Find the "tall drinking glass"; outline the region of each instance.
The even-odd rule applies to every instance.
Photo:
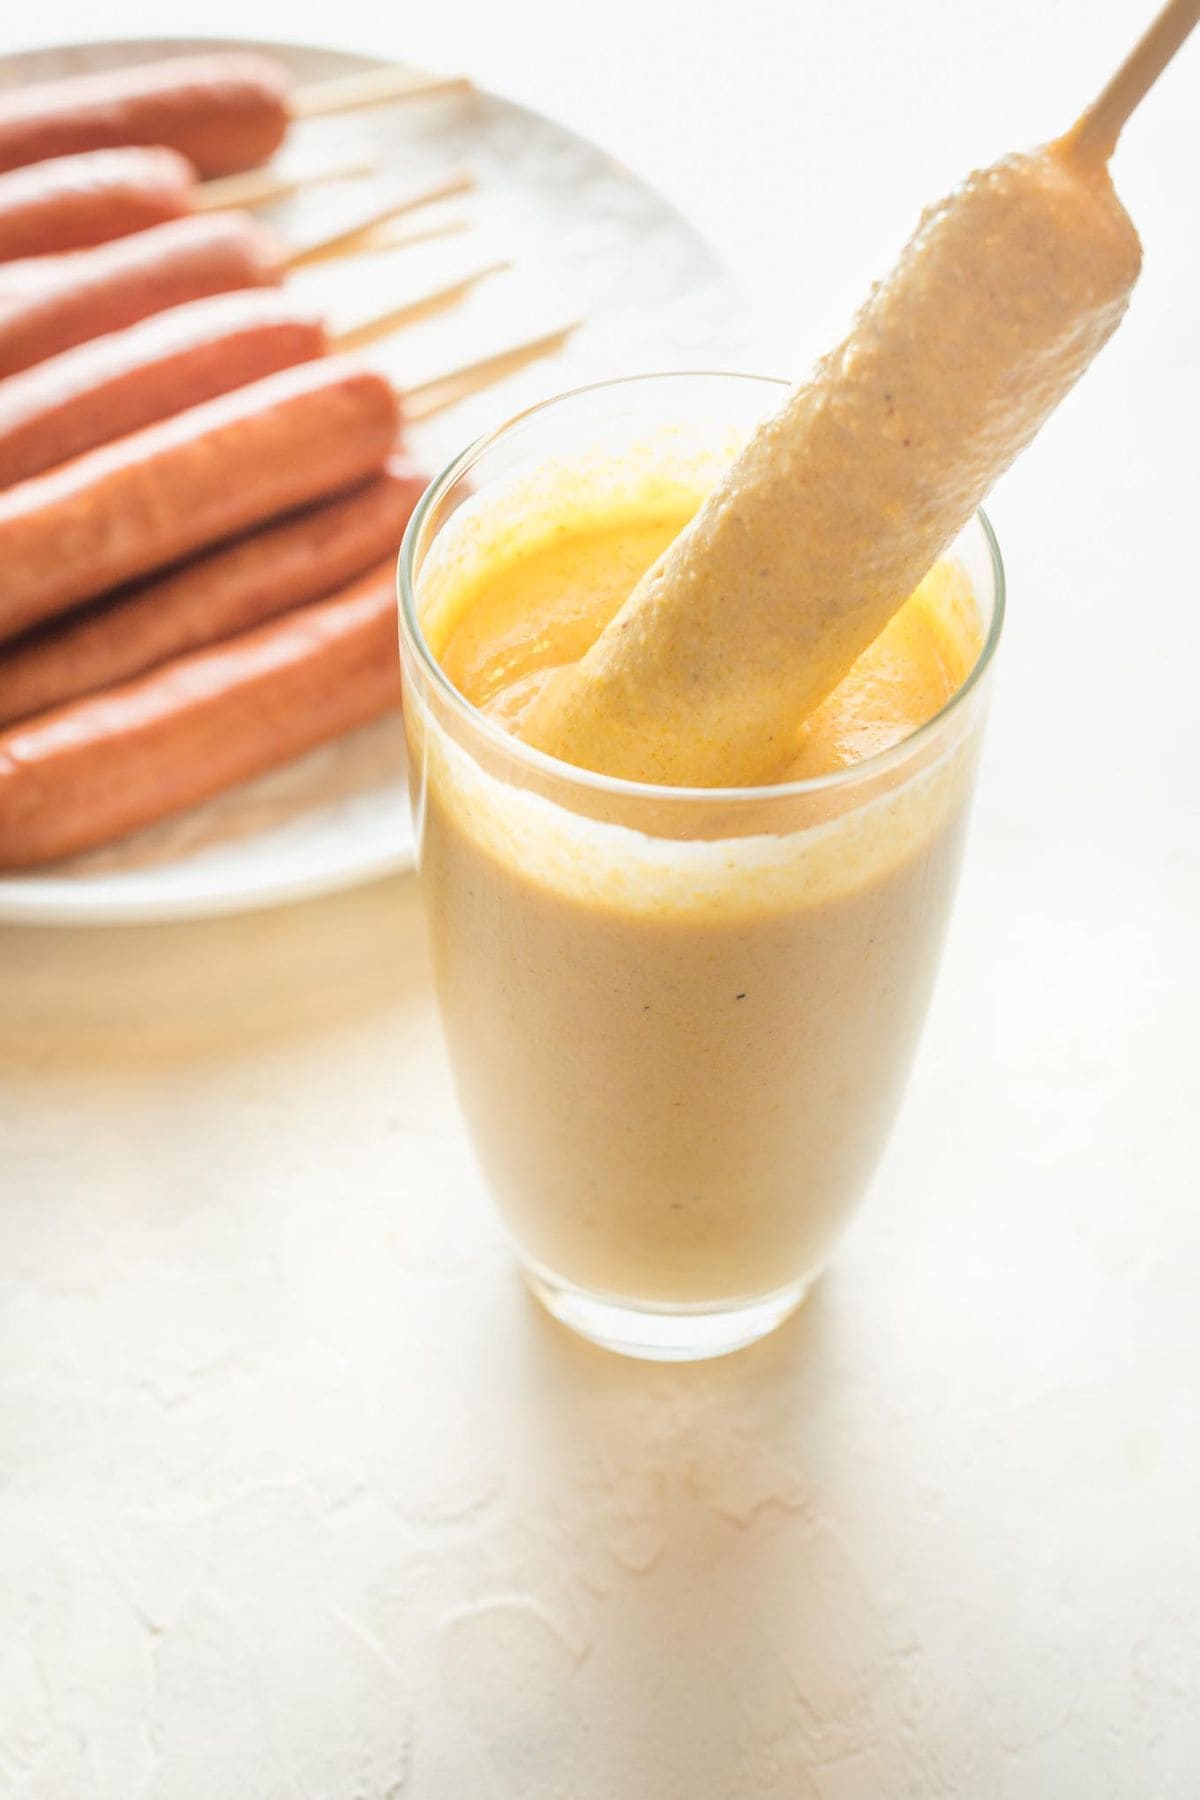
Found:
[[[589,1338],[625,1353],[663,1359],[699,1358],[736,1349],[772,1329],[799,1304],[869,1182],[898,1105],[929,999],[953,895],[1002,603],[1002,570],[993,536],[980,514],[949,553],[970,578],[982,647],[968,679],[938,715],[893,748],[831,775],[767,788],[696,790],[640,785],[569,767],[514,740],[453,688],[433,652],[461,573],[510,554],[525,521],[564,481],[619,516],[648,477],[698,495],[781,396],[780,383],[733,375],[675,375],[618,381],[546,402],[469,448],[434,482],[408,528],[400,565],[402,668],[418,853],[442,1017],[467,1126],[530,1285],[553,1314]]]

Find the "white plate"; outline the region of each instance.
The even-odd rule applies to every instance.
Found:
[[[365,150],[378,159],[377,185],[388,186],[466,163],[480,179],[479,194],[444,205],[442,219],[468,215],[470,229],[382,257],[326,266],[301,278],[329,307],[335,324],[500,255],[512,259],[514,271],[483,283],[463,306],[396,335],[369,353],[401,384],[578,315],[588,321],[561,351],[412,430],[411,445],[432,474],[470,439],[536,399],[598,378],[644,370],[737,364],[745,347],[741,301],[708,248],[663,199],[594,146],[550,120],[484,91],[305,122],[293,130],[279,160],[306,166]],[[174,820],[42,873],[0,878],[0,921],[55,924],[135,923],[245,910],[329,892],[412,866],[413,852],[400,721],[390,718]],[[223,40],[140,40],[37,51],[0,59],[0,86],[187,51],[235,47]],[[373,59],[320,48],[255,43],[288,64],[302,83],[375,65]],[[362,183],[351,190],[323,187],[278,207],[272,216],[285,233],[359,201]]]

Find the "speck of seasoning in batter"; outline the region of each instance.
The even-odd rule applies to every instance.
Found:
[[[742,1000],[747,997],[746,992],[740,992],[735,996],[736,1000]]]

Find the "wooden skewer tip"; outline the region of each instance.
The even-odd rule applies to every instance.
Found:
[[[1065,149],[1082,160],[1103,163],[1111,157],[1125,123],[1200,21],[1200,0],[1168,0],[1093,103],[1061,141]]]
[[[310,187],[372,175],[378,169],[378,161],[374,156],[360,155],[321,168],[285,170],[266,167],[208,181],[197,186],[193,194],[195,209],[202,212],[253,207],[285,198]]]
[[[473,190],[476,177],[467,169],[456,169],[429,182],[373,202],[366,209],[317,235],[294,245],[288,258],[288,267],[293,268],[330,256],[344,254],[358,244],[378,227],[402,215]]]
[[[315,118],[377,105],[468,91],[473,85],[465,75],[440,76],[398,65],[393,67],[373,68],[326,80],[296,89],[290,96],[289,109],[294,119]]]
[[[347,326],[334,336],[336,350],[343,351],[366,347],[408,324],[416,322],[430,312],[441,309],[462,298],[491,276],[512,269],[509,261],[495,261],[454,275],[422,293],[409,296],[393,306]]]
[[[550,330],[506,346],[477,358],[441,371],[403,390],[403,400],[407,418],[416,421],[427,418],[483,387],[560,348],[584,322],[580,317]]]

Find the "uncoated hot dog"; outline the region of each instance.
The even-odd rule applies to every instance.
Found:
[[[66,620],[0,653],[0,726],[126,680],[173,658],[249,629],[286,610],[325,596],[397,550],[405,527],[427,478],[406,457],[395,457],[379,476],[349,493],[312,507],[127,591],[78,618]]]
[[[0,641],[15,635],[69,607],[368,476],[382,466],[394,444],[399,422],[399,402],[383,377],[348,358],[329,358],[281,372],[86,454],[0,494]]]
[[[248,289],[201,299],[153,316],[52,357],[0,382],[0,490],[88,450],[281,369],[324,355],[328,340],[318,317],[275,289]]]
[[[121,687],[67,705],[0,734],[0,868],[29,867],[102,844],[195,804],[378,716],[400,702],[393,558],[346,589],[213,648],[180,658]]]
[[[194,204],[195,170],[181,154],[163,147],[129,147],[60,157],[0,175],[0,261],[58,253],[94,246],[190,214]]]
[[[181,57],[28,86],[0,96],[0,171],[89,149],[129,145],[164,145],[181,151],[204,176],[230,173],[266,161],[283,140],[288,126],[288,75],[282,66],[265,57],[242,52]]]
[[[282,277],[282,249],[274,234],[248,216],[240,213],[216,213],[178,219],[110,243],[56,257],[24,259],[0,267],[0,376],[10,375],[69,348],[191,300],[243,288],[277,285]]]

